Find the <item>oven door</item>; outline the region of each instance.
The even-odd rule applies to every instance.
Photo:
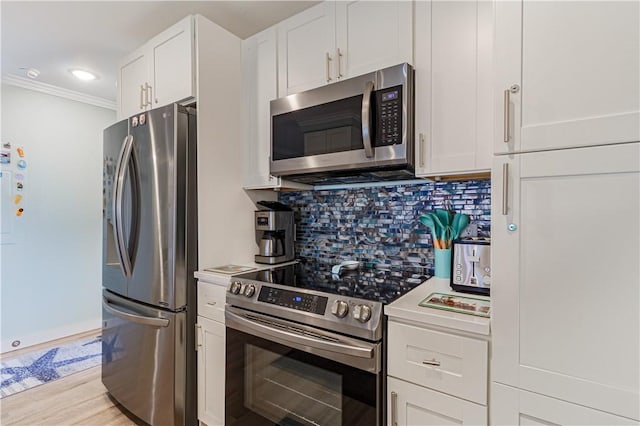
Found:
[[[227,306],[226,314],[226,425],[320,425],[325,426],[382,425],[382,404],[381,344],[346,337],[322,330]]]

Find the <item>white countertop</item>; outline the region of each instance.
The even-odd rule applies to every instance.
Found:
[[[399,319],[422,324],[442,327],[486,336],[490,336],[490,318],[421,306],[418,304],[432,293],[437,292],[446,294],[490,300],[489,297],[468,294],[453,291],[449,285],[449,279],[434,278],[430,279],[384,308],[384,313],[391,319]]]
[[[241,272],[231,274],[219,272],[208,271],[205,269],[219,267],[224,265],[213,265],[194,272],[194,277],[200,281],[216,285],[228,286],[229,282],[231,276],[243,273]],[[291,261],[272,265],[264,264],[260,264],[253,262],[246,262],[234,263],[234,265],[243,266],[254,268],[249,272],[271,268],[271,267],[282,266],[297,262],[298,261]]]

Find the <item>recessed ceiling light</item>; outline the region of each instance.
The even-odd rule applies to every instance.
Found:
[[[36,79],[39,76],[40,72],[40,71],[34,68],[30,68],[22,67],[19,69],[24,71],[26,76],[32,79]]]
[[[78,69],[74,69],[69,71],[77,78],[84,81],[94,80],[98,77],[96,75],[90,72]]]

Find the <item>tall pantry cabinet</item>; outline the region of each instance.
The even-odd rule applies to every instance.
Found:
[[[490,419],[493,424],[635,424],[640,420],[640,144],[640,2],[539,2],[526,0],[521,2],[497,2],[495,42],[496,74],[494,91],[496,127],[492,176],[492,383],[490,391]]]

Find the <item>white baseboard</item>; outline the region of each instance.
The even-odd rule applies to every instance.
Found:
[[[92,320],[71,324],[65,326],[39,331],[28,335],[7,337],[8,336],[2,336],[0,352],[2,354],[40,344],[46,342],[89,331],[101,328],[101,318],[97,318]],[[20,340],[20,344],[16,347],[12,346],[12,341]]]

